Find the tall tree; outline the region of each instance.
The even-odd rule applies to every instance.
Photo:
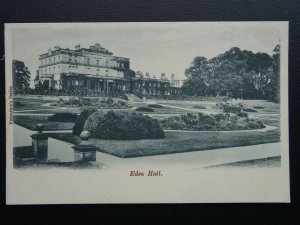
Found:
[[[17,93],[23,93],[27,91],[30,85],[30,76],[31,78],[30,72],[23,62],[18,60],[13,60],[12,63],[12,68],[13,82],[14,92]]]
[[[270,81],[270,84],[269,91],[271,99],[277,102],[281,101],[280,100],[280,46],[279,44],[274,48],[272,58],[273,58],[272,71],[273,76],[272,77]]]

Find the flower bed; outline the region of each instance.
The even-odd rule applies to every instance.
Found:
[[[161,121],[161,126],[165,129],[184,130],[207,131],[215,131],[238,130],[260,129],[265,127],[263,123],[259,121],[254,121],[253,119],[249,119],[246,115],[248,115],[244,112],[242,116],[226,114],[221,113],[213,115],[206,115],[202,113],[195,114],[187,113],[189,114],[179,116],[175,116]]]
[[[52,106],[67,107],[79,107],[90,106],[94,106],[101,109],[122,109],[129,108],[127,101],[123,100],[117,100],[110,98],[77,98],[73,97],[67,100],[63,100],[61,97],[56,103],[52,104]]]

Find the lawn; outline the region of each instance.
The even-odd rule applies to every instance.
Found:
[[[135,157],[164,154],[176,153],[194,151],[214,149],[232,147],[254,145],[268,143],[279,142],[280,140],[279,129],[266,132],[248,132],[244,131],[234,132],[187,132],[165,131],[166,138],[162,139],[149,139],[129,141],[115,140],[108,140],[90,139],[90,141],[99,148],[99,151],[123,158],[130,157]],[[74,136],[70,133],[53,133],[48,135],[53,138],[68,142],[74,144],[78,144],[80,140],[79,136]]]
[[[223,164],[215,166],[211,166],[208,168],[212,168],[231,167],[280,167],[281,165],[281,157],[279,156],[275,156],[277,157],[272,157],[260,159],[251,160],[235,162],[233,163]]]
[[[14,123],[31,130],[36,130],[36,124],[40,123],[44,124],[44,130],[54,130],[52,131],[59,130],[69,130],[73,128],[74,124],[73,122],[54,122],[48,121],[48,116],[42,115],[28,115],[30,116],[24,115],[14,115]]]

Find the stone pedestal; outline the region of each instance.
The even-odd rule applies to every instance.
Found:
[[[96,153],[97,147],[93,145],[88,142],[88,138],[90,137],[90,133],[88,131],[84,131],[80,133],[81,140],[82,140],[80,144],[72,147],[74,150],[74,161],[96,161]]]
[[[96,161],[96,147],[94,146],[73,146],[74,152],[74,161]]]
[[[32,144],[33,154],[37,161],[41,162],[42,161],[46,161],[48,156],[48,137],[46,134],[42,133],[42,131],[44,127],[42,124],[38,124],[36,125],[38,132],[32,135],[31,134],[32,140]]]

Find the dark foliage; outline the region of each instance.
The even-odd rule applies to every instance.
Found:
[[[279,101],[280,53],[280,46],[278,45],[274,48],[272,56],[266,53],[255,53],[246,50],[242,50],[237,47],[234,47],[229,50],[210,59],[199,56],[195,57],[191,64],[191,66],[184,71],[187,78],[182,88],[183,94],[191,96],[215,96],[224,95],[236,98],[257,99],[265,99],[275,101]]]
[[[236,105],[224,104],[223,107],[223,112],[226,113],[237,113],[241,112],[242,108],[238,105]]]
[[[165,136],[164,132],[161,128],[158,120],[152,118],[138,113],[132,113],[117,111],[110,111],[106,113],[100,112],[95,112],[86,120],[85,124],[84,129],[89,131],[91,133],[91,137],[99,139],[124,140],[154,139],[164,138]]]
[[[158,104],[149,104],[148,107],[153,108],[162,108],[164,107]]]
[[[12,63],[12,74],[14,93],[16,94],[20,94],[27,93],[28,90],[30,85],[30,80],[31,74],[27,67],[25,66],[24,62],[17,60],[13,60]]]
[[[194,106],[193,107],[193,108],[200,109],[205,109],[207,108],[201,105],[196,105]]]
[[[244,112],[258,112],[256,110],[252,109],[243,109]]]
[[[236,115],[224,114],[223,113],[212,115],[206,115],[202,113],[198,113],[198,115],[189,113],[186,115],[177,116],[166,119],[161,121],[161,124],[164,129],[171,129],[194,130],[203,130],[207,131],[228,130],[237,130],[258,129],[266,127],[260,121],[256,121],[249,119],[247,113],[240,112]]]
[[[255,106],[252,108],[257,109],[264,109],[264,107],[260,106]]]
[[[24,106],[24,104],[20,102],[16,101],[14,101],[13,104],[14,107],[20,107]]]
[[[154,109],[147,107],[139,107],[135,109],[137,110],[135,111],[149,112],[154,112]]]
[[[74,122],[76,121],[78,116],[76,114],[68,113],[57,113],[53,115],[48,117],[48,121],[55,122]]]
[[[76,121],[73,128],[73,134],[76,135],[80,135],[80,134],[83,130],[84,125],[86,120],[87,120],[90,115],[97,111],[97,109],[93,107],[85,107],[87,108],[83,108],[82,112],[81,112]]]

